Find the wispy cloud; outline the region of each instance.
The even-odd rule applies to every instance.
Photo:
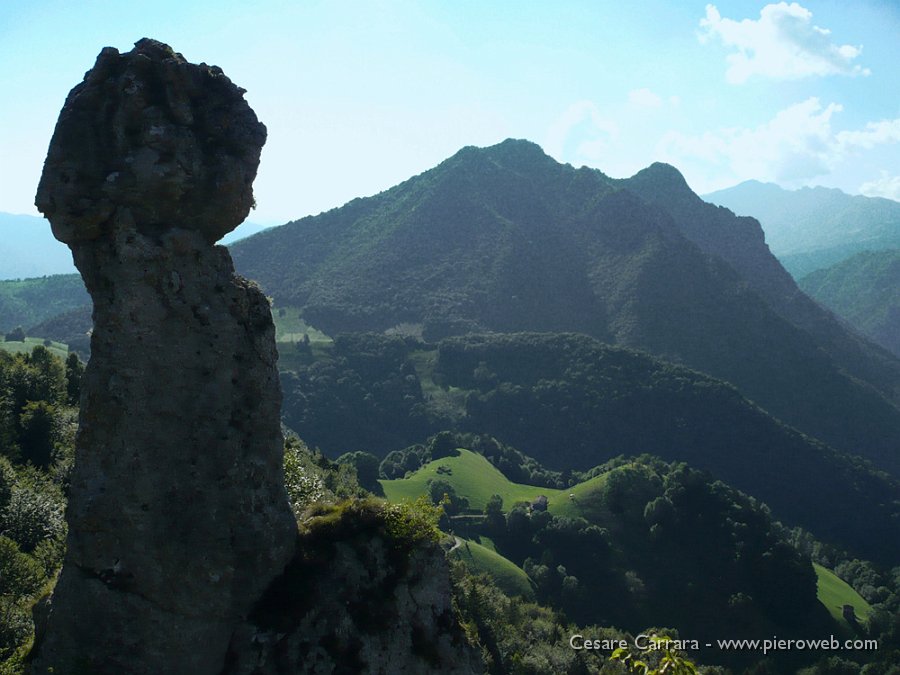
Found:
[[[697,135],[688,135],[673,131],[664,135],[658,147],[659,155],[677,165],[688,162],[703,169],[708,176],[728,180],[742,180],[751,179],[775,181],[785,184],[799,184],[830,172],[851,154],[881,145],[900,141],[900,118],[869,123],[863,129],[835,131],[832,127],[832,118],[843,110],[841,104],[831,103],[824,107],[818,98],[813,97],[778,112],[771,120],[754,128],[722,128]]]
[[[591,160],[599,159],[614,140],[618,139],[620,132],[618,124],[603,114],[594,102],[583,100],[571,104],[555,121],[548,132],[544,147],[549,154],[560,159],[568,158],[562,161]]]
[[[859,189],[861,194],[872,197],[882,197],[898,201],[900,201],[900,175],[894,176],[889,175],[887,171],[882,171],[879,178],[862,184]]]
[[[632,90],[628,94],[628,100],[631,105],[642,108],[659,108],[662,104],[662,98],[657,94],[648,88],[641,88]]]
[[[868,123],[864,129],[853,131],[841,131],[836,136],[837,145],[841,150],[868,149],[887,143],[900,142],[900,118],[890,120],[884,120]]]
[[[839,74],[846,75],[869,75],[871,71],[855,63],[862,51],[862,46],[840,45],[832,41],[831,31],[812,24],[812,13],[797,3],[782,2],[763,6],[758,20],[745,19],[738,21],[722,17],[715,5],[707,4],[705,17],[700,20],[701,31],[699,37],[702,43],[717,38],[726,46],[734,50],[727,58],[726,81],[739,85],[754,76],[783,80]]]

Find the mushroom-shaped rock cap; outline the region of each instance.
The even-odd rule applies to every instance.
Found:
[[[233,84],[218,67],[192,64],[165,44],[146,38],[137,42],[133,51],[123,54],[109,47],[102,50],[94,66],[68,96],[56,126],[36,196],[36,206],[51,222],[56,238],[68,244],[78,244],[113,232],[116,222],[131,222],[142,234],[159,235],[172,227],[198,231],[212,244],[243,222],[253,203],[252,187],[267,131],[243,97],[244,90]]]

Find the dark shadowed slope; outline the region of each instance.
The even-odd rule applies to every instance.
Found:
[[[802,291],[765,244],[762,227],[754,217],[736,217],[730,210],[704,202],[690,190],[680,173],[671,166],[657,163],[621,183],[670,214],[683,234],[705,252],[717,256],[730,264],[779,316],[811,335],[819,348],[824,349],[838,367],[854,378],[872,385],[888,398],[897,401],[897,384],[900,380],[900,360],[849,331],[830,312],[824,311]]]

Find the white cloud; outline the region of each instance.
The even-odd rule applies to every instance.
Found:
[[[900,201],[900,175],[894,176],[890,176],[887,171],[882,171],[879,178],[862,184],[859,189],[860,193],[866,196],[888,198],[896,201]]]
[[[870,123],[860,130],[847,130],[835,132],[832,128],[832,118],[842,110],[842,106],[833,102],[823,107],[819,99],[813,97],[780,111],[769,121],[754,128],[724,128],[693,136],[671,131],[664,135],[656,149],[662,159],[678,166],[690,164],[707,176],[698,182],[730,183],[739,180],[753,179],[778,182],[787,185],[799,185],[813,178],[829,173],[850,155],[876,146],[900,141],[900,118]]]
[[[619,126],[613,121],[602,114],[596,104],[590,101],[579,101],[569,106],[553,124],[548,132],[544,147],[547,153],[562,161],[593,160],[601,158],[610,146],[619,136]]]
[[[632,89],[628,94],[628,100],[631,105],[642,108],[659,108],[662,104],[662,98],[648,88]]]
[[[869,149],[882,144],[896,142],[900,142],[900,118],[891,120],[883,120],[876,122],[871,122],[866,125],[865,129],[857,131],[843,131],[838,133],[836,137],[837,142],[841,149],[852,149],[856,148]]]
[[[731,83],[742,84],[754,75],[782,80],[837,74],[850,75],[869,75],[871,71],[853,62],[861,55],[862,46],[838,45],[832,41],[831,31],[813,25],[811,12],[797,3],[767,4],[760,12],[759,20],[746,19],[739,21],[722,17],[715,5],[707,4],[705,18],[701,19],[699,39],[703,43],[718,37],[723,45],[736,50],[727,56],[726,80]]]

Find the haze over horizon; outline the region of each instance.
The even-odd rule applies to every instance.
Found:
[[[255,189],[258,206],[248,220],[270,226],[338,206],[353,198],[376,193],[432,167],[466,145],[491,145],[510,137],[532,139],[558,161],[594,167],[613,177],[626,177],[657,160],[675,165],[699,195],[752,179],[776,183],[788,189],[817,185],[839,188],[849,193],[900,199],[900,104],[894,83],[900,79],[900,10],[892,3],[870,0],[852,4],[810,1],[790,4],[740,1],[671,3],[649,0],[629,4],[580,2],[523,8],[512,3],[454,3],[388,1],[356,6],[264,0],[245,6],[163,0],[150,5],[101,1],[77,6],[55,0],[11,0],[0,5],[0,80],[11,95],[0,112],[0,212],[36,214],[32,202],[49,139],[64,98],[107,44],[125,52],[144,35],[166,42],[190,60],[217,64],[239,86],[270,132]]]

